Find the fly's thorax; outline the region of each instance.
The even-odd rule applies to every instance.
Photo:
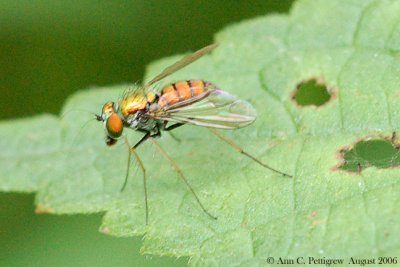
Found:
[[[138,111],[143,110],[146,108],[147,102],[146,98],[137,96],[132,96],[121,99],[120,103],[120,110],[122,114],[125,118],[127,118],[132,115],[133,115],[138,112]]]
[[[183,101],[190,99],[197,96],[214,87],[211,83],[201,80],[187,80],[185,81],[179,81],[166,86],[163,88],[161,96],[159,97],[158,104],[160,107],[164,107],[172,105],[177,103]]]
[[[145,110],[147,107],[148,103],[152,103],[156,99],[156,95],[152,92],[146,92],[139,91],[141,92],[136,92],[135,94],[127,96],[121,99],[119,103],[120,112],[121,112],[123,116],[127,118],[131,115],[135,114],[136,112]]]
[[[119,112],[123,118],[123,122],[125,126],[135,130],[140,128],[141,129],[143,128],[149,119],[146,115],[151,105],[156,102],[158,95],[150,91],[138,90],[132,93],[127,95],[120,99],[118,107],[119,107]]]

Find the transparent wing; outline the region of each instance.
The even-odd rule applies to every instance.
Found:
[[[206,54],[210,52],[218,46],[218,44],[212,44],[205,47],[189,55],[184,57],[180,60],[169,66],[147,83],[144,86],[136,85],[131,88],[128,88],[122,95],[119,99],[127,99],[131,97],[138,97],[147,96],[148,92],[149,93],[157,94],[155,93],[159,90],[155,90],[148,87],[159,81],[190,64],[200,58]]]
[[[200,126],[227,129],[233,129],[246,126],[254,121],[256,117],[256,111],[248,102],[240,99],[222,90],[215,89],[207,91],[201,95],[191,99],[177,103],[155,113],[154,118],[165,120],[173,122],[186,123]]]
[[[143,86],[144,89],[161,80],[175,72],[183,68],[188,65],[210,52],[218,46],[218,44],[212,44],[210,45],[205,47],[197,51],[190,55],[186,56],[180,60],[166,68],[159,74]]]

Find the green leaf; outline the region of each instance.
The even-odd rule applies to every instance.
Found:
[[[130,85],[88,89],[72,96],[64,107],[61,118],[45,115],[0,124],[1,168],[0,189],[6,191],[37,192],[36,203],[38,212],[62,214],[105,212],[101,231],[118,236],[144,235],[143,253],[191,257],[190,265],[254,266],[265,265],[268,257],[276,257],[363,258],[398,255],[400,251],[400,203],[399,169],[368,167],[358,175],[336,168],[344,160],[337,157],[342,149],[370,136],[388,136],[400,126],[399,92],[400,84],[400,2],[371,0],[305,0],[296,2],[290,14],[262,17],[231,26],[216,35],[216,41],[221,45],[216,51],[165,80],[162,84],[181,79],[205,79],[252,103],[260,114],[252,126],[234,131],[223,131],[224,135],[234,140],[259,159],[280,170],[294,175],[293,179],[285,178],[265,169],[238,153],[203,128],[191,126],[179,128],[175,132],[181,142],[177,142],[166,133],[158,142],[180,166],[207,209],[219,218],[215,222],[202,212],[195,200],[171,166],[149,142],[137,149],[148,171],[150,222],[146,227],[142,175],[136,164],[132,165],[128,187],[123,193],[119,192],[124,179],[128,150],[123,143],[111,148],[105,146],[102,125],[94,120],[92,115],[81,111],[99,112],[104,102],[117,99]],[[292,98],[295,89],[300,83],[312,79],[323,81],[332,96],[330,101],[319,107],[297,105]],[[154,62],[147,71],[147,80],[180,56]],[[140,134],[126,129],[132,144],[140,138]]]

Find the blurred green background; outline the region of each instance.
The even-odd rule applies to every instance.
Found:
[[[276,12],[288,12],[293,0],[219,1],[158,0],[136,1],[62,1],[54,0],[30,1],[0,0],[0,76],[1,108],[0,119],[9,119],[47,112],[56,114],[60,111],[65,99],[75,91],[89,87],[139,81],[144,74],[145,66],[153,60],[174,54],[195,50],[212,42],[214,34],[225,26],[244,19]],[[185,266],[188,258],[148,257],[139,254],[141,238],[114,238],[100,234],[97,230],[101,222],[101,214],[93,215],[55,216],[34,214],[33,195],[22,194],[0,193],[0,266]]]

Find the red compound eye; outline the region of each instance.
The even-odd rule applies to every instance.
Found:
[[[109,135],[114,138],[117,138],[121,136],[123,129],[123,124],[121,119],[115,112],[108,117],[106,124],[106,128]]]

